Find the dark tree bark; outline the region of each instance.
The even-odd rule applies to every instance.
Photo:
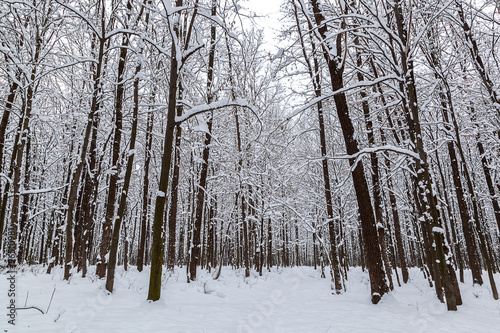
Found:
[[[2,118],[0,122],[0,172],[3,172],[2,165],[3,167],[3,160],[5,141],[6,130],[17,92],[19,86],[18,84],[19,76],[16,76],[15,80],[10,83],[9,94],[8,94],[3,113]],[[0,250],[2,247],[3,234],[5,219],[4,212],[0,217]],[[7,184],[4,193],[8,192],[8,182]],[[2,205],[2,212],[3,210],[3,203]]]
[[[133,87],[133,99],[134,103],[133,110],[131,132],[131,136],[129,146],[129,151],[127,155],[127,161],[123,187],[122,187],[119,205],[116,217],[114,223],[107,272],[106,288],[109,292],[113,292],[115,270],[117,259],[117,255],[121,225],[126,210],[128,193],[132,174],[133,163],[135,154],[135,146],[137,134],[139,103],[139,90],[140,76],[142,65],[140,60],[135,71]],[[128,244],[126,240],[124,250],[127,255]],[[128,9],[131,10],[131,3],[130,0],[127,4]],[[127,258],[125,258],[125,271],[126,269]],[[140,18],[140,14],[137,19],[137,22]],[[129,36],[124,36],[124,38],[129,38]],[[118,82],[123,82],[123,79]]]
[[[139,272],[142,272],[144,264],[145,248],[147,232],[148,219],[149,193],[149,167],[151,159],[152,136],[152,132],[154,119],[154,114],[150,111],[148,114],[146,129],[145,147],[145,151],[144,174],[143,181],[142,200],[141,227],[137,258],[137,268]],[[154,102],[154,95],[152,99]]]
[[[112,153],[111,170],[109,178],[105,217],[103,227],[99,255],[96,272],[100,279],[106,275],[107,265],[106,259],[109,254],[112,237],[113,221],[115,217],[116,207],[115,207],[117,196],[118,182],[120,166],[120,150],[122,134],[123,120],[123,102],[125,90],[125,82],[124,78],[126,66],[130,34],[124,34],[122,38],[122,44],[120,49],[118,65],[116,92],[114,110],[114,138],[112,148]],[[130,19],[130,6],[128,19]]]
[[[208,114],[207,126],[209,131],[205,135],[204,146],[202,156],[202,162],[200,174],[199,184],[196,201],[196,212],[193,230],[193,244],[191,249],[190,272],[190,279],[194,281],[197,275],[197,267],[200,263],[201,246],[200,242],[200,238],[202,226],[203,212],[205,205],[205,200],[207,185],[207,180],[209,164],[210,148],[212,136],[213,111]],[[207,103],[210,104],[214,98],[212,90],[214,77],[213,73],[215,57],[216,27],[212,23],[211,30],[207,80]],[[215,0],[212,0],[211,16],[216,16],[217,3]]]
[[[378,240],[375,218],[373,212],[369,191],[365,176],[363,164],[359,163],[355,164],[354,159],[349,160],[358,206],[362,228],[363,237],[366,253],[366,258],[370,279],[372,303],[377,304],[381,298],[388,290],[385,279],[385,274],[381,257],[381,252]],[[311,0],[314,17],[321,40],[324,57],[329,69],[331,82],[333,91],[338,91],[344,87],[343,80],[343,67],[340,66],[341,62],[342,46],[342,34],[338,34],[336,43],[337,49],[334,50],[325,43],[329,34],[322,11],[320,10],[318,0]],[[353,123],[349,115],[349,111],[345,94],[341,92],[335,94],[334,99],[337,112],[344,138],[347,154],[353,155],[359,152],[358,144],[355,136]]]
[[[336,293],[340,294],[342,290],[342,283],[340,275],[338,254],[336,236],[338,233],[333,211],[333,202],[331,190],[330,177],[327,156],[326,131],[325,131],[323,103],[320,101],[316,104],[318,117],[320,140],[320,144],[322,163],[323,179],[327,214],[330,240],[330,256],[332,261],[333,277]],[[311,64],[307,54],[298,15],[298,9],[294,1],[294,12],[303,56],[307,66],[308,72],[312,82],[316,97],[322,97],[322,92],[321,81],[320,77],[321,73],[318,60],[315,55],[316,51],[316,45],[311,37],[311,43],[314,67]],[[308,30],[312,29],[311,23]]]
[[[99,48],[96,67],[94,74],[93,81],[94,85],[93,88],[91,106],[85,130],[80,152],[79,161],[73,174],[69,188],[69,193],[67,201],[66,235],[65,254],[65,268],[64,279],[67,280],[70,278],[70,270],[72,265],[71,261],[72,257],[73,237],[73,213],[79,188],[82,171],[85,164],[90,137],[94,123],[94,116],[98,109],[99,101],[99,95],[101,87],[102,74],[104,62],[104,51],[105,41],[104,37],[106,31],[105,18],[106,17],[104,4],[99,9],[101,13],[100,21],[101,25],[101,35],[99,39]]]
[[[500,98],[494,88],[494,84],[490,77],[480,54],[477,42],[477,38],[473,37],[471,28],[467,22],[465,18],[464,12],[461,4],[459,1],[455,1],[457,9],[458,16],[464,33],[465,39],[464,45],[468,48],[474,65],[480,77],[483,84],[486,88],[493,106],[497,113],[497,124],[500,124]]]
[[[177,60],[177,47],[171,47],[171,54],[168,101],[167,122],[165,132],[163,151],[161,166],[159,187],[156,196],[152,235],[153,239],[151,258],[151,266],[148,295],[148,300],[156,301],[160,298],[162,269],[164,249],[163,222],[168,184],[171,165],[175,125],[176,108],[179,67],[180,65]],[[179,18],[174,23],[174,31],[172,37],[173,41],[177,42],[179,38]],[[181,0],[176,0],[176,7],[183,7],[183,1]]]
[[[405,114],[409,129],[409,135],[415,151],[420,159],[416,161],[417,183],[422,185],[417,187],[422,205],[422,215],[425,220],[425,228],[435,247],[430,249],[436,286],[436,292],[439,298],[444,301],[441,286],[444,288],[444,295],[446,299],[448,310],[457,310],[457,301],[446,263],[444,230],[441,226],[439,218],[439,213],[436,206],[436,199],[433,192],[432,184],[432,180],[427,160],[427,154],[424,147],[419,117],[419,113],[412,60],[407,59],[408,40],[406,31],[404,25],[404,20],[402,11],[400,1],[396,1],[392,5],[396,22],[398,36],[401,42],[399,46],[404,80],[404,87],[403,91],[406,97],[405,106]],[[403,45],[406,45],[406,50],[403,49]]]

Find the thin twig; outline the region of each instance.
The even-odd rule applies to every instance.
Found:
[[[39,311],[43,314],[44,314],[43,310],[39,309],[40,308],[33,306],[29,306],[31,307],[16,308],[16,310],[22,310],[31,309],[35,309]]]
[[[53,299],[54,294],[55,294],[56,289],[54,286],[53,294],[52,292],[51,298],[48,305],[46,312],[47,314],[49,310]]]

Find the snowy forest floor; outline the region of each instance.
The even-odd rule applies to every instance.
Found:
[[[355,267],[349,271],[346,292],[340,296],[332,294],[328,272],[326,279],[320,278],[320,270],[315,270],[311,267],[298,267],[265,271],[262,277],[252,274],[250,278],[244,279],[243,270],[233,270],[225,266],[219,279],[215,282],[207,271],[200,271],[198,281],[187,284],[185,268],[176,268],[175,273],[169,277],[164,275],[161,301],[152,303],[146,302],[148,288],[149,270],[147,266],[141,274],[132,266],[126,272],[121,265],[117,270],[114,294],[105,293],[104,280],[95,279],[95,267],[90,267],[87,279],[75,274],[68,282],[63,280],[63,271],[59,268],[50,275],[44,273],[46,269],[40,266],[32,266],[17,274],[17,307],[35,306],[46,312],[53,293],[53,299],[48,312],[43,314],[34,309],[18,310],[15,327],[7,324],[6,315],[1,315],[0,332],[75,333],[120,332],[216,333],[257,332],[432,332],[500,332],[500,301],[493,301],[486,272],[484,286],[472,286],[470,272],[466,271],[464,284],[460,284],[464,304],[455,312],[446,312],[446,306],[437,300],[435,293],[418,269],[411,269],[409,283],[384,296],[378,306],[370,303],[368,274]],[[4,310],[4,295],[8,285],[4,274],[0,279],[1,303]],[[496,274],[496,283],[500,286],[500,274]]]

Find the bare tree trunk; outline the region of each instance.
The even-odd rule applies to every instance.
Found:
[[[33,60],[33,65],[25,98],[23,102],[23,110],[20,121],[22,125],[18,128],[19,132],[19,140],[16,144],[16,152],[12,154],[15,158],[12,165],[13,175],[12,181],[13,185],[13,197],[11,213],[11,217],[10,234],[13,239],[18,239],[19,212],[20,200],[21,170],[22,170],[23,156],[25,146],[28,140],[28,135],[29,123],[33,106],[33,101],[37,85],[35,81],[37,73],[37,67],[41,49],[42,36],[37,35],[36,42],[35,52]],[[18,250],[16,242],[13,246],[9,243],[9,252],[8,263],[9,267],[15,267],[17,251]],[[7,195],[7,191],[3,194]]]
[[[24,250],[28,251],[30,247],[26,246],[29,242],[29,238],[26,230],[28,218],[28,211],[29,209],[31,196],[27,194],[22,195],[21,214],[19,221],[19,229],[20,233],[18,239],[18,263],[21,264],[24,262],[23,257]],[[25,140],[26,140],[26,155],[24,179],[24,190],[29,190],[29,186],[31,171],[30,167],[31,165],[33,151],[32,153],[31,148],[31,134],[28,128]]]
[[[350,158],[349,163],[351,167],[352,176],[361,220],[363,237],[366,253],[367,264],[370,277],[372,303],[377,304],[381,298],[388,290],[385,279],[385,274],[382,261],[381,252],[378,240],[375,218],[373,212],[369,191],[364,172],[364,168],[362,163],[358,163],[354,166],[354,160]],[[339,62],[342,52],[342,34],[338,34],[336,43],[337,47],[336,54],[325,42],[329,33],[323,14],[320,9],[318,0],[311,0],[314,16],[322,42],[323,53],[329,69],[331,82],[333,91],[337,91],[343,88],[343,67],[341,67]],[[346,146],[347,154],[353,155],[359,152],[358,144],[355,136],[353,123],[350,117],[346,97],[344,93],[336,93],[334,99]]]
[[[166,199],[172,155],[175,123],[177,95],[179,64],[177,60],[177,47],[171,47],[171,55],[168,102],[167,121],[165,132],[163,152],[161,166],[159,187],[156,195],[156,199],[153,223],[153,238],[151,258],[151,267],[148,296],[148,300],[156,301],[160,298],[161,290],[161,282],[164,247],[163,226],[163,222]],[[172,35],[173,43],[177,43],[179,36],[179,23],[178,19],[174,23],[174,31]],[[176,0],[176,7],[181,7],[183,4],[183,0]]]
[[[175,262],[175,244],[177,224],[178,193],[178,189],[180,170],[180,156],[182,128],[179,123],[176,127],[174,146],[174,162],[172,173],[170,207],[168,221],[168,231],[167,264],[167,269],[173,271]],[[183,91],[182,82],[179,82],[178,90],[179,92],[179,98],[182,99]],[[177,106],[177,116],[181,116],[183,110],[182,106]]]
[[[126,209],[128,193],[132,172],[133,164],[135,153],[135,146],[137,134],[139,103],[139,90],[140,74],[142,66],[139,61],[135,71],[133,88],[134,87],[133,95],[134,103],[132,119],[131,135],[127,160],[124,182],[121,193],[119,205],[113,228],[113,232],[109,256],[109,261],[107,269],[107,273],[106,288],[109,292],[113,292],[115,267],[116,267],[119,238],[121,226]],[[125,245],[125,255],[127,253],[128,244],[126,240]],[[129,1],[127,5],[131,6]],[[125,262],[128,260],[125,257]],[[128,39],[128,36],[124,37]]]
[[[152,137],[152,133],[154,118],[153,112],[149,112],[148,115],[146,128],[145,149],[144,175],[143,180],[142,207],[140,237],[138,249],[137,262],[137,268],[139,272],[142,272],[144,264],[145,248],[147,232],[148,217],[149,191],[149,167],[151,159]],[[155,97],[152,97],[153,102]]]
[[[201,246],[200,241],[200,237],[202,225],[203,211],[205,206],[206,186],[209,164],[210,147],[212,135],[212,130],[213,114],[211,111],[208,116],[207,125],[208,131],[205,135],[204,147],[202,155],[202,161],[199,184],[196,202],[196,211],[193,234],[193,244],[190,265],[190,279],[194,281],[197,275],[196,269],[200,262]],[[213,74],[215,55],[216,27],[212,23],[211,30],[207,80],[207,101],[209,105],[212,102],[214,97],[212,92],[213,84]],[[216,0],[212,0],[211,16],[216,16],[217,3]]]
[[[327,158],[326,135],[323,112],[323,104],[320,100],[317,104],[317,110],[320,138],[320,143],[322,163],[323,179],[328,221],[330,240],[330,256],[332,260],[333,277],[336,293],[340,294],[342,290],[342,283],[340,275],[338,253],[336,237],[338,233],[333,214],[333,202],[331,190],[330,177]],[[311,37],[312,52],[314,67],[311,64],[308,57],[303,39],[298,16],[297,7],[294,1],[294,11],[297,27],[299,34],[303,56],[308,68],[309,75],[312,81],[316,97],[322,97],[322,90],[320,77],[321,73],[318,60],[315,55],[316,51],[316,45]],[[313,27],[309,24],[309,31]]]
[[[5,138],[6,130],[11,112],[13,107],[14,102],[18,88],[18,81],[20,77],[16,76],[16,80],[13,81],[10,85],[9,93],[7,97],[4,110],[0,124],[0,172],[3,172],[2,168],[3,164],[3,158],[5,142]],[[4,224],[5,218],[4,214],[0,218],[0,257],[1,255],[2,244],[3,236]],[[8,192],[8,182],[4,191]],[[2,205],[2,212],[3,210],[3,203]]]
[[[477,43],[477,39],[472,36],[471,26],[466,22],[462,6],[459,1],[455,1],[457,9],[458,16],[462,25],[463,33],[464,31],[465,41],[464,45],[468,48],[472,58],[473,63],[483,83],[486,88],[489,95],[491,101],[497,113],[497,124],[500,124],[500,99],[497,93],[494,88],[494,84],[490,77],[482,59],[481,55],[479,53],[479,49]]]
[[[100,279],[105,276],[107,268],[106,258],[108,257],[110,249],[110,244],[112,240],[113,222],[115,220],[116,204],[120,163],[119,163],[122,132],[123,112],[123,102],[125,90],[124,74],[125,74],[126,65],[129,41],[129,34],[123,34],[119,56],[117,78],[115,102],[114,127],[114,137],[112,149],[112,153],[111,170],[109,178],[105,217],[102,233],[99,255],[96,272]],[[128,17],[130,20],[130,12],[131,6],[129,1],[126,7],[130,7]]]
[[[433,263],[434,276],[436,283],[436,292],[439,298],[443,300],[441,285],[444,289],[448,310],[457,310],[456,298],[446,263],[444,231],[440,224],[439,213],[436,207],[436,199],[433,192],[432,181],[427,160],[427,154],[424,147],[419,118],[419,114],[413,68],[413,62],[407,59],[407,51],[401,49],[401,63],[405,82],[403,90],[408,99],[407,101],[405,114],[409,128],[410,139],[413,144],[415,152],[419,154],[419,160],[416,161],[417,167],[417,183],[423,185],[418,187],[421,202],[424,203],[423,208],[423,216],[425,220],[428,236],[431,237],[435,248],[430,249]],[[395,1],[393,5],[398,34],[401,41],[400,49],[404,44],[408,48],[407,32],[404,27],[404,21],[400,1]]]
[[[101,13],[100,21],[101,25],[101,37],[99,40],[99,49],[97,62],[93,80],[94,85],[92,95],[91,108],[89,114],[79,157],[79,161],[73,174],[69,190],[69,195],[67,201],[66,235],[65,254],[65,268],[64,279],[67,280],[70,278],[70,274],[73,242],[73,213],[79,188],[82,171],[85,164],[87,151],[88,150],[89,140],[94,123],[94,116],[98,109],[99,103],[99,95],[101,87],[102,74],[104,61],[104,51],[105,41],[104,37],[106,29],[105,20],[105,6],[102,5],[100,9]]]

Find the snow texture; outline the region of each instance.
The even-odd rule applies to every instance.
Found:
[[[132,265],[126,273],[121,266],[117,268],[114,294],[105,293],[105,279],[99,280],[95,278],[95,267],[90,267],[88,277],[83,279],[75,272],[69,283],[63,280],[63,271],[58,266],[51,275],[45,274],[46,267],[33,266],[17,273],[18,307],[36,306],[46,312],[53,291],[54,295],[49,311],[43,314],[33,309],[18,311],[15,332],[57,333],[70,332],[79,333],[138,332],[207,333],[270,332],[427,332],[497,332],[500,325],[500,302],[493,300],[488,286],[472,286],[470,271],[466,271],[466,282],[460,286],[464,303],[456,312],[447,312],[445,304],[440,303],[419,270],[411,269],[409,283],[384,296],[378,305],[371,304],[368,274],[358,268],[350,269],[346,285],[347,291],[341,295],[335,295],[330,288],[330,279],[320,279],[320,271],[309,267],[301,267],[264,271],[262,278],[252,274],[250,278],[244,279],[244,271],[232,270],[224,267],[220,278],[214,281],[206,271],[200,271],[198,282],[186,283],[185,268],[177,268],[171,276],[164,275],[161,300],[154,302],[146,301],[148,289],[149,267],[140,273]],[[0,290],[7,290],[8,279],[5,274],[0,277]],[[0,329],[10,329],[4,317],[0,323]],[[496,282],[500,285],[500,274],[496,274]],[[8,300],[2,296],[1,301],[4,305]]]

